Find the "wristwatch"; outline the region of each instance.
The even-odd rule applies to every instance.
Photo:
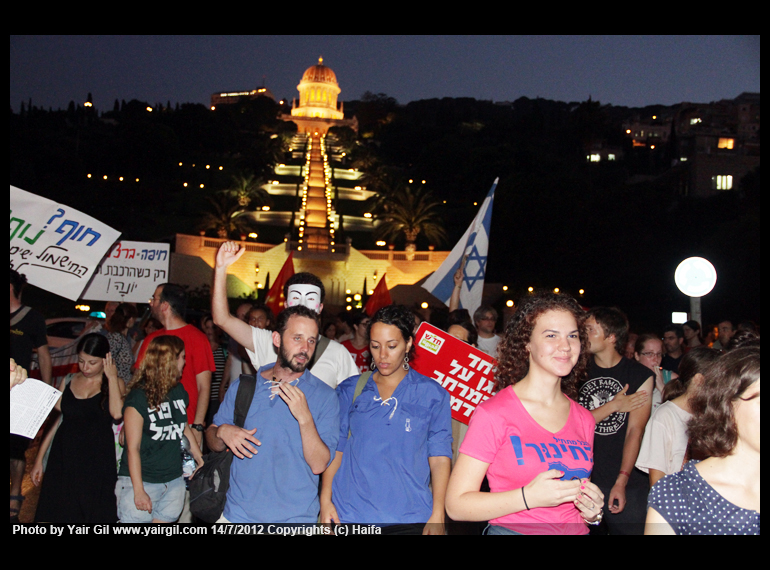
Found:
[[[203,432],[205,429],[203,425],[201,424],[192,424],[191,423],[190,428],[200,432]]]

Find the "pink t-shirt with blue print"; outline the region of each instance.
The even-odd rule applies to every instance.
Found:
[[[471,419],[468,432],[459,450],[463,454],[488,464],[487,478],[492,492],[508,491],[524,487],[540,473],[552,469],[557,469],[565,473],[563,480],[589,478],[593,467],[593,446],[595,423],[591,413],[571,399],[569,417],[564,427],[556,433],[544,429],[530,416],[512,388],[508,387],[477,407]],[[489,522],[525,534],[586,534],[589,530],[572,501],[555,507],[534,508],[494,519]]]

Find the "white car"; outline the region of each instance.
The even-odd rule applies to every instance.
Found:
[[[99,319],[85,317],[66,317],[58,318],[46,319],[46,332],[48,339],[49,348],[57,348],[65,345],[80,337],[86,330],[99,329],[93,326],[101,322]]]

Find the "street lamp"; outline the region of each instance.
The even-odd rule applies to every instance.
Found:
[[[710,292],[715,286],[717,279],[717,274],[713,265],[706,259],[699,257],[692,257],[686,259],[679,264],[675,272],[674,280],[679,290],[690,297],[691,319],[696,321],[702,325],[702,318],[700,298]]]

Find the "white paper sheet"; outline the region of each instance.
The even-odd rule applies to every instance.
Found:
[[[62,393],[58,390],[39,380],[28,378],[22,383],[13,387],[10,391],[10,433],[21,435],[31,439],[35,437],[40,428]]]

